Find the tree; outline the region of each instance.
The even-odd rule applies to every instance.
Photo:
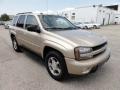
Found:
[[[10,17],[6,14],[2,14],[0,18],[2,21],[9,21],[10,19]]]

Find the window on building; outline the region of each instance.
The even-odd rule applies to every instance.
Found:
[[[74,20],[75,20],[75,16],[71,16],[71,19]]]
[[[75,15],[75,13],[72,13],[72,15]]]
[[[68,18],[68,14],[65,14],[65,17]]]
[[[74,20],[75,20],[75,13],[72,13],[71,19]]]
[[[93,7],[96,7],[96,5],[93,5]]]

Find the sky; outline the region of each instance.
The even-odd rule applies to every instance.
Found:
[[[100,4],[107,5],[115,4],[120,2],[120,0],[0,0],[0,14],[6,13],[11,14],[15,14],[21,12],[31,12],[40,11],[40,12],[48,10],[56,11],[60,10],[64,10],[66,8],[72,8],[88,5],[96,5]]]

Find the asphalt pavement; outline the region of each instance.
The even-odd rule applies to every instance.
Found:
[[[47,72],[43,62],[42,63],[41,58],[33,53],[26,50],[25,49],[23,53],[17,53],[13,50],[12,45],[9,34],[9,31],[3,28],[5,27],[1,26],[0,27],[0,90],[120,90],[120,25],[111,25],[109,26],[105,26],[100,28],[102,29],[90,30],[90,32],[94,32],[103,36],[107,37],[108,41],[108,45],[111,49],[111,57],[109,61],[103,66],[97,70],[97,72],[90,74],[82,76],[72,77],[62,82],[59,82],[52,79]]]

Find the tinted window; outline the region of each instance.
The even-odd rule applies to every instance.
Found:
[[[54,15],[43,15],[38,17],[40,18],[40,19],[43,26],[46,30],[70,30],[77,29],[75,25],[73,25],[70,21],[63,17]]]
[[[25,23],[25,28],[28,29],[26,28],[30,26],[31,28],[31,26],[35,27],[39,27],[37,20],[35,17],[36,16],[30,15],[28,17],[27,15],[26,25]]]
[[[18,18],[18,16],[15,16],[13,20],[13,24],[11,25],[15,26]]]
[[[18,20],[17,23],[16,27],[17,26],[23,28],[25,19],[25,15],[21,15]]]

